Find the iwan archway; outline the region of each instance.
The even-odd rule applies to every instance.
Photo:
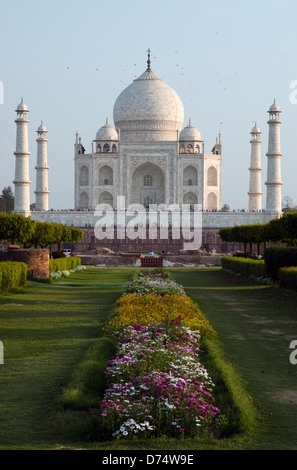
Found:
[[[142,205],[146,208],[148,208],[150,204],[165,204],[165,177],[163,172],[160,167],[152,163],[148,162],[137,167],[134,171],[131,178],[131,188],[130,203],[133,204],[137,203]]]

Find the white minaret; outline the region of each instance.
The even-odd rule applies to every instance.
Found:
[[[46,128],[41,120],[41,124],[37,131],[37,135],[38,135],[36,140],[37,144],[37,165],[35,166],[36,172],[36,188],[35,192],[36,196],[36,204],[35,209],[48,211],[48,171],[49,167],[47,165],[47,132]]]
[[[30,185],[31,183],[29,177],[29,158],[30,154],[28,150],[28,125],[29,121],[26,115],[29,111],[27,107],[23,102],[23,97],[16,110],[17,118],[14,122],[17,124],[16,137],[16,151],[14,152],[15,158],[15,179],[13,182],[15,186],[15,193],[14,212],[27,216],[30,216]]]
[[[256,123],[251,132],[251,141],[250,139],[251,147],[251,153],[250,166],[249,170],[250,172],[249,193],[248,191],[249,199],[249,211],[253,211],[257,212],[262,210],[262,202],[261,181],[261,154],[260,150],[261,142],[260,138],[261,132]]]
[[[273,104],[268,111],[269,115],[268,126],[269,124],[268,151],[266,154],[267,158],[267,182],[265,183],[267,187],[266,202],[266,211],[271,212],[276,212],[281,213],[282,209],[281,202],[281,158],[282,154],[280,151],[280,126],[281,122],[279,116],[281,112],[279,107],[275,104],[275,99]]]

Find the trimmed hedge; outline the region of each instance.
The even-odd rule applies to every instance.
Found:
[[[225,257],[221,259],[222,268],[226,270],[246,277],[261,278],[267,278],[267,275],[265,263],[263,260],[256,260],[248,258],[232,257]]]
[[[266,266],[268,276],[272,278],[274,281],[278,281],[278,277],[279,269],[285,267],[290,267],[297,266],[297,248],[289,247],[290,248],[284,247],[272,247],[266,249],[264,253],[264,258]]]
[[[79,257],[72,256],[68,257],[55,259],[50,259],[49,262],[49,268],[50,272],[54,272],[70,270],[76,267],[81,265],[81,260]]]
[[[15,289],[22,287],[26,285],[27,273],[27,264],[20,262],[4,261],[0,263],[0,290],[5,291]]]
[[[293,289],[297,291],[297,267],[288,267],[286,268],[281,268],[279,269],[278,278],[280,287],[284,288]]]

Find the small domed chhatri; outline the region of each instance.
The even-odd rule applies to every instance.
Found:
[[[191,119],[189,119],[189,124],[181,131],[179,139],[181,141],[202,141],[200,132],[191,124]]]
[[[118,134],[116,130],[111,126],[109,125],[108,120],[107,118],[106,120],[106,124],[99,129],[96,134],[96,140],[100,140],[104,141],[111,140],[117,141],[118,139]]]
[[[47,130],[44,124],[43,125],[43,121],[41,121],[41,123],[39,127],[38,128],[37,132],[47,132]]]
[[[24,98],[21,98],[21,102],[20,103],[17,107],[16,111],[19,112],[28,112],[28,109],[26,105],[24,104],[23,99]]]
[[[251,131],[251,134],[261,134],[261,130],[260,129],[257,125],[257,122],[255,122],[255,124]]]
[[[274,102],[270,107],[270,108],[268,112],[273,113],[273,112],[280,113],[281,111],[279,107],[276,103],[276,101],[274,98]]]

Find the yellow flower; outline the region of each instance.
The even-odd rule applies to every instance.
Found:
[[[139,295],[131,294],[124,294],[117,302],[114,314],[114,317],[110,323],[111,329],[118,329],[124,325],[139,324],[146,325],[154,323],[160,323],[166,320],[171,320],[179,318],[182,324],[194,330],[199,330],[201,334],[214,332],[209,323],[204,317],[198,305],[192,301],[189,297],[178,295],[168,295],[162,296],[154,294]]]

